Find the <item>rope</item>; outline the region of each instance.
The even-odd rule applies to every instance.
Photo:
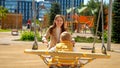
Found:
[[[100,8],[98,18],[97,23],[96,32],[94,38],[93,46],[92,51],[92,53],[95,53],[95,45],[97,37],[97,34],[99,22],[100,17],[101,7]]]
[[[102,52],[103,54],[107,54],[105,45],[104,44],[104,23],[103,18],[104,20],[103,16],[104,18],[103,13],[103,0],[102,0],[101,4],[102,16]]]
[[[92,53],[95,53],[95,44],[97,37],[98,25],[99,25],[100,13],[102,14],[102,52],[103,54],[107,54],[105,45],[104,44],[104,27],[103,14],[103,0],[102,0],[100,9],[97,22],[96,32],[94,38],[93,46],[92,51]]]

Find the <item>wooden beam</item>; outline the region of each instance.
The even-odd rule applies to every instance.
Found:
[[[110,54],[106,54],[108,55],[100,53],[95,53],[81,52],[62,52],[64,51],[60,52],[62,51],[56,52],[57,51],[52,52],[54,51],[42,50],[37,50],[27,49],[23,52],[30,54],[43,55],[48,55],[55,56],[68,57],[74,57],[87,58],[110,58]]]

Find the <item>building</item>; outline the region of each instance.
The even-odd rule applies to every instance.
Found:
[[[0,6],[5,6],[5,0],[0,0]]]
[[[55,0],[45,0],[43,1],[55,2]]]
[[[8,9],[9,13],[14,13],[18,14],[16,13],[22,14],[23,18],[22,16],[23,19],[23,23],[26,23],[27,20],[30,19],[32,20],[33,14],[32,5],[32,1],[34,0],[0,0],[0,6],[2,6]],[[36,2],[38,1],[35,2],[36,8],[37,11],[38,9],[37,20],[39,17],[43,17],[46,12],[49,11],[50,7],[51,7],[51,3],[46,1],[42,1]],[[47,10],[39,8],[41,5],[42,4],[43,4]],[[41,10],[38,10],[39,9]]]
[[[66,9],[68,9],[73,7],[77,8],[78,7],[85,2],[83,1],[85,0],[43,0],[46,1],[55,2],[60,4],[61,10],[61,14],[66,15],[67,15]]]

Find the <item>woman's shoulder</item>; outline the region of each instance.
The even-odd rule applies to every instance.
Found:
[[[52,25],[48,27],[48,29],[52,28]]]
[[[47,30],[48,31],[50,31],[52,28],[52,26],[49,26]]]

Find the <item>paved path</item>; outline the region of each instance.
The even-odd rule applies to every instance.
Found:
[[[24,52],[25,49],[31,49],[32,47],[33,42],[29,42],[17,41],[12,41],[19,38],[21,36],[12,36],[9,32],[7,33],[5,32],[6,33],[1,32],[3,33],[0,33],[0,68],[48,68],[45,64],[40,58],[40,57],[36,55],[26,54]],[[120,51],[119,53],[120,48],[120,44],[112,44],[111,47],[113,50],[116,50],[116,52],[109,52],[107,53],[111,54],[111,58],[109,59],[97,59],[91,62],[84,66],[84,68],[120,68]],[[86,51],[90,52],[92,51],[86,50],[81,50],[81,47],[86,46],[92,47],[92,43],[76,43],[75,46],[76,44],[75,48],[76,47],[78,51]],[[39,49],[46,49],[46,46],[40,42],[38,42],[39,46]],[[99,50],[96,52],[100,52],[101,47],[101,43],[97,43],[96,45],[96,49]]]

